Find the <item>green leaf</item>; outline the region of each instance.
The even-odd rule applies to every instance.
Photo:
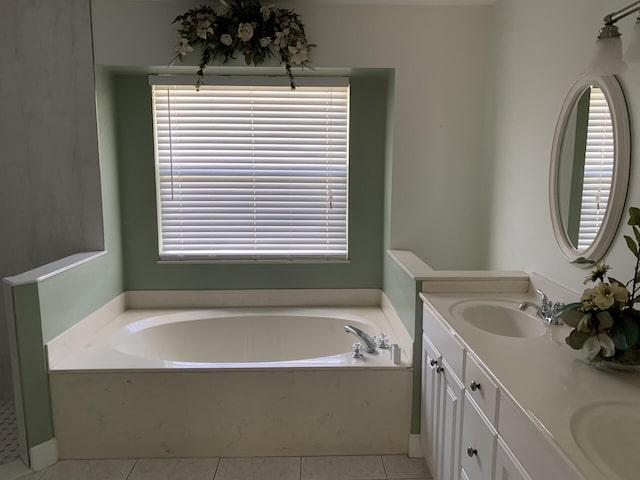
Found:
[[[621,350],[626,350],[629,346],[627,339],[622,329],[614,329],[612,332],[612,339],[616,349]]]
[[[623,316],[622,329],[626,338],[626,341],[629,346],[635,345],[640,338],[640,329],[635,319],[631,316],[632,317]]]
[[[628,223],[628,225],[640,225],[640,208],[634,207],[630,207],[629,209],[629,213],[630,217]]]
[[[589,334],[583,332],[579,332],[573,329],[569,336],[565,338],[565,342],[573,349],[578,350],[582,349],[585,342],[590,336]]]
[[[601,311],[596,314],[599,323],[598,330],[601,332],[605,330],[613,327],[614,321],[612,316],[606,311]]]
[[[636,243],[630,236],[626,235],[624,235],[624,237],[626,241],[628,247],[631,251],[637,258],[638,255],[638,248]]]
[[[578,324],[584,315],[584,313],[578,310],[568,309],[563,314],[562,318],[565,324],[571,327],[576,328]]]

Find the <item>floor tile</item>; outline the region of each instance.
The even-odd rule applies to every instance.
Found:
[[[302,480],[363,480],[386,479],[385,473],[382,461],[380,456],[327,456],[323,457],[302,457]]]
[[[131,471],[136,461],[128,460],[69,460],[61,461],[50,467],[40,479],[43,480],[125,480]]]
[[[127,480],[212,480],[216,471],[219,459],[217,458],[170,458],[166,459],[139,459]]]
[[[422,458],[409,458],[405,455],[383,455],[382,459],[386,473],[388,479],[400,479],[433,478],[424,459]]]
[[[250,458],[221,458],[215,476],[215,480],[300,480],[300,457],[252,457]]]
[[[40,480],[46,472],[47,471],[43,470],[41,471],[35,472],[28,474],[24,476],[20,476],[17,480]]]

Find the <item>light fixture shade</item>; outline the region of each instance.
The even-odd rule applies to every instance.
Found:
[[[624,71],[627,67],[626,63],[622,60],[622,44],[620,36],[606,38],[599,38],[596,42],[594,57],[588,67],[586,73],[596,76],[604,76],[618,74]]]
[[[633,28],[631,35],[631,39],[629,44],[625,52],[625,60],[629,62],[640,62],[640,17],[636,22]]]

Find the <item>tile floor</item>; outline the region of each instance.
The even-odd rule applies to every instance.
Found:
[[[73,460],[61,461],[45,470],[27,475],[19,480],[275,480],[424,480],[432,477],[423,459],[408,458],[403,455],[384,455],[380,456],[281,457],[221,458],[113,460]]]
[[[0,465],[9,463],[17,460],[20,456],[18,448],[18,432],[16,420],[15,410],[13,402],[0,401]]]

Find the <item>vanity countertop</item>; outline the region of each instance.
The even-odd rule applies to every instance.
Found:
[[[539,299],[535,294],[509,293],[482,294],[422,293],[421,297],[429,303],[449,325],[452,331],[480,360],[495,377],[504,393],[539,427],[555,450],[561,451],[587,479],[623,479],[598,462],[589,460],[575,440],[571,431],[571,421],[573,413],[596,408],[607,413],[605,402],[622,402],[633,407],[637,404],[640,413],[640,373],[609,371],[590,365],[583,357],[583,353],[572,349],[564,342],[572,328],[564,325],[550,325],[544,335],[534,338],[521,338],[496,335],[477,328],[450,312],[451,308],[461,301],[476,300],[496,300],[513,302],[515,307],[524,300],[538,303]],[[638,466],[636,478],[640,478],[640,456],[633,455],[625,460]],[[633,440],[633,444],[637,444],[637,435]]]

